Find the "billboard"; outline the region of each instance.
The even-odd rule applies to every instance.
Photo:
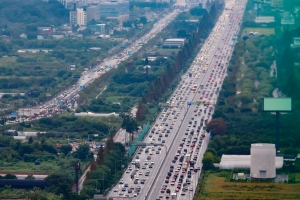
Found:
[[[294,45],[300,45],[300,37],[294,37]]]
[[[263,110],[266,111],[291,111],[292,109],[291,98],[263,98]]]
[[[295,20],[293,18],[289,19],[289,18],[286,19],[282,18],[281,20],[281,24],[284,25],[291,25],[295,24]]]

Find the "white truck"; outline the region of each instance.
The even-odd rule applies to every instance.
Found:
[[[183,162],[182,169],[186,170],[188,166],[188,163],[187,162]]]
[[[171,193],[171,200],[177,200],[177,193]]]

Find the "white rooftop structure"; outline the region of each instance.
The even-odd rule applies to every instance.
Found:
[[[221,169],[251,169],[251,165],[252,166],[253,174],[253,178],[257,177],[254,173],[255,170],[259,170],[263,171],[264,169],[276,171],[275,168],[277,169],[282,168],[283,164],[283,157],[276,157],[276,153],[275,146],[274,144],[259,143],[257,144],[252,144],[251,147],[251,155],[222,155],[220,163],[214,164],[215,167],[219,167]]]
[[[83,112],[79,113],[75,113],[75,116],[82,116],[97,117],[110,117],[108,116],[114,115],[115,117],[119,117],[119,114],[115,113],[116,112],[110,113],[98,113],[86,112]]]
[[[275,22],[275,17],[273,16],[258,16],[257,18],[256,16],[255,23],[270,23]]]
[[[250,177],[253,178],[275,178],[276,176],[276,163],[275,165],[276,151],[275,146],[274,144],[262,143],[258,143],[254,144],[251,144],[251,158],[250,173]]]
[[[163,47],[166,48],[179,48],[183,46],[184,44],[185,39],[181,38],[172,38],[170,39],[166,39],[164,43],[163,42]]]

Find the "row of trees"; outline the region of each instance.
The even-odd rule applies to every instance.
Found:
[[[99,149],[96,162],[91,162],[91,170],[92,171],[88,172],[86,181],[84,182],[84,186],[81,193],[90,196],[88,197],[93,197],[94,194],[99,192],[103,194],[107,188],[111,187],[111,185],[115,183],[122,176],[123,168],[126,168],[127,160],[123,156],[125,152],[125,149],[123,145],[119,143],[114,143],[111,136],[111,142],[107,141],[106,146]]]
[[[151,83],[150,89],[148,93],[144,97],[145,101],[149,103],[149,102],[156,101],[166,92],[169,87],[171,83],[180,71],[182,70],[186,63],[193,54],[195,49],[202,39],[206,38],[212,27],[217,17],[216,10],[215,6],[213,5],[209,13],[206,12],[203,16],[199,24],[199,28],[193,32],[192,37],[186,42],[182,48],[178,53],[173,64],[167,68],[165,72],[153,81]]]

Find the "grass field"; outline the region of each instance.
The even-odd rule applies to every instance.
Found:
[[[107,99],[105,100],[112,102],[122,102],[122,99],[125,97],[123,96],[110,96],[105,98]]]
[[[64,159],[59,160],[57,159],[58,160],[44,161],[40,162],[40,165],[35,165],[34,162],[22,162],[24,161],[7,163],[5,162],[0,162],[0,173],[7,172],[32,173],[36,172],[41,173],[51,173],[60,171],[65,170],[71,170],[72,172],[72,164],[68,163],[68,161]],[[85,168],[89,163],[87,160],[86,162],[82,162],[82,169],[86,169]]]
[[[245,28],[244,30],[243,28],[242,35],[243,36],[250,33],[251,32],[258,32],[260,34],[271,35],[275,34],[275,29],[273,28]]]
[[[225,172],[219,172],[217,173],[212,173],[205,177],[202,188],[201,192],[195,196],[194,200],[221,200],[238,199],[249,200],[260,199],[285,200],[290,199],[288,200],[300,199],[300,184],[271,183],[260,183],[230,182],[225,180],[227,179],[223,176]],[[231,172],[226,172],[228,177]]]
[[[171,49],[167,48],[159,48],[152,50],[155,51],[159,53],[163,53],[161,54],[166,53],[176,52],[174,53],[177,54],[178,53],[180,49],[175,49],[169,48]]]

